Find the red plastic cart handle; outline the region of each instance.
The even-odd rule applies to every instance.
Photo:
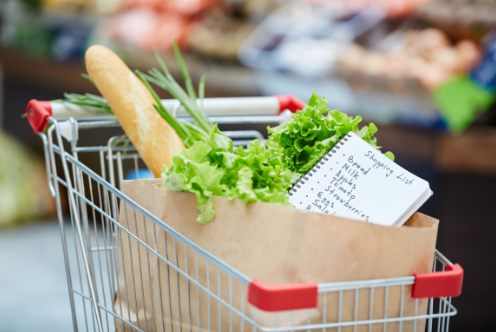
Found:
[[[270,285],[257,280],[252,280],[249,285],[248,290],[248,299],[249,303],[262,310],[270,312],[292,310],[316,308],[318,296],[318,285],[314,283],[291,284],[285,285]],[[439,272],[415,274],[415,281],[412,288],[412,298],[426,298],[455,297],[461,294],[464,271],[459,264],[450,265],[446,264],[446,271]]]
[[[464,272],[459,264],[452,264],[454,265],[446,264],[446,271],[428,273],[414,274],[415,282],[412,288],[412,298],[428,298],[451,297],[455,297],[461,294]]]
[[[27,118],[35,133],[36,134],[45,130],[48,124],[48,117],[52,116],[52,109],[50,101],[40,101],[33,99],[28,102],[27,108]]]
[[[249,285],[248,290],[248,301],[253,305],[259,309],[270,312],[279,311],[313,308],[317,308],[318,286],[316,283],[309,283],[282,285],[270,285],[258,280],[252,280]]]
[[[292,95],[288,94],[286,95],[280,95],[274,96],[278,99],[279,103],[279,109],[278,114],[279,114],[286,110],[290,110],[292,113],[296,113],[296,111],[301,110],[305,107],[306,103],[305,103],[299,99]]]

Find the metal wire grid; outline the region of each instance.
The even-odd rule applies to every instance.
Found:
[[[57,120],[49,119],[53,125],[46,134],[40,134],[44,143],[50,190],[56,198],[74,327],[78,331],[242,331],[298,331],[302,330],[337,331],[419,331],[426,318],[427,331],[449,331],[449,317],[457,313],[449,298],[429,299],[427,315],[418,315],[422,300],[411,300],[409,290],[414,281],[414,277],[324,284],[319,285],[319,314],[316,321],[316,309],[269,313],[258,310],[246,302],[247,287],[251,279],[202,249],[122,194],[116,187],[123,178],[125,165],[135,170],[137,179],[140,159],[133,146],[127,145],[126,137],[113,137],[103,146],[77,147],[77,130],[87,128],[106,128],[119,125],[113,121],[79,122],[69,119],[73,131],[70,142],[72,154],[66,153]],[[98,154],[100,174],[89,168],[79,160],[79,153]],[[70,225],[63,220],[61,189],[67,192],[70,210]],[[444,270],[448,260],[437,252],[433,271]],[[230,136],[264,138],[257,132],[233,132]],[[404,316],[404,305],[407,300],[414,301],[414,314]],[[387,311],[393,302],[400,304],[398,314]],[[56,155],[62,166],[64,178],[57,174]],[[363,305],[369,315],[363,316]],[[57,145],[52,141],[55,134]]]

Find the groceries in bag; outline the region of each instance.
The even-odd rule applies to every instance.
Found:
[[[234,146],[231,139],[224,135],[216,126],[209,122],[205,112],[197,103],[195,90],[176,43],[174,42],[175,53],[186,83],[187,92],[180,88],[161,59],[157,56],[162,72],[154,69],[145,74],[137,71],[137,76],[131,73],[122,61],[108,49],[96,45],[89,49],[86,56],[90,75],[104,97],[113,101],[108,103],[111,108],[118,107],[121,111],[115,111],[126,132],[131,129],[130,138],[143,156],[145,163],[153,166],[152,172],[157,175],[157,165],[165,163],[162,175],[164,189],[194,193],[197,198],[197,209],[201,212],[197,220],[202,223],[211,221],[215,216],[213,205],[213,196],[243,199],[247,202],[258,201],[290,206],[287,193],[297,180],[303,176],[345,135],[352,132],[369,144],[374,151],[380,150],[373,136],[377,130],[375,124],[358,128],[361,117],[350,117],[336,110],[328,110],[326,99],[314,94],[303,110],[296,113],[288,123],[269,129],[270,136],[267,142],[267,148],[257,140],[248,144],[248,149]],[[193,125],[177,119],[161,104],[151,83],[163,88],[179,99],[195,121]],[[150,124],[149,116],[154,124],[164,128],[159,134]],[[201,80],[199,89],[200,105],[204,89],[204,81]],[[394,156],[390,151],[384,155],[393,160]],[[146,146],[147,139],[153,141],[154,145]],[[179,138],[188,149],[183,150]],[[172,151],[180,152],[173,156]],[[407,216],[401,220],[406,222]],[[144,84],[138,81],[138,76]],[[166,152],[158,153],[161,149]]]

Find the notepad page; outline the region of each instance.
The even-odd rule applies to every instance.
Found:
[[[429,183],[407,171],[386,157],[380,152],[353,133],[349,133],[288,192],[289,200],[297,209],[305,210],[365,221],[388,226],[395,225],[401,226],[430,196]]]

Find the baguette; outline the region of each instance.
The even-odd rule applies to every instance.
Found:
[[[172,158],[185,148],[182,141],[174,130],[158,113],[154,108],[155,101],[146,87],[141,81],[114,52],[103,46],[95,45],[87,50],[85,57],[87,71],[92,80],[113,111],[127,135],[140,154],[143,160],[155,177],[160,177],[162,172],[162,165],[171,166]]]

